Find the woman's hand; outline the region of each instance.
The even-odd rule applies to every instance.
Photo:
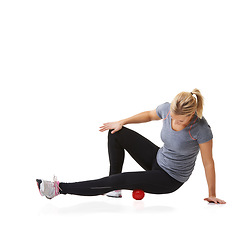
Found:
[[[225,204],[227,203],[223,200],[219,199],[215,197],[207,197],[209,198],[205,198],[204,200],[210,202],[208,203],[213,203],[217,204],[217,203],[221,204]]]
[[[116,121],[118,122],[114,122],[104,123],[103,126],[101,126],[99,131],[103,132],[107,130],[113,129],[113,131],[111,131],[112,134],[122,129],[123,123],[122,125],[121,121]]]

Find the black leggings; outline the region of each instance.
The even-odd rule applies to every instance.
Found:
[[[150,141],[136,132],[125,127],[124,126],[121,130],[113,134],[109,130],[108,137],[108,148],[110,164],[110,176],[95,180],[71,183],[60,183],[61,194],[70,194],[88,196],[102,195],[114,190],[127,189],[129,190],[140,189],[147,193],[162,194],[170,193],[175,191],[182,186],[182,183],[173,178],[164,171],[158,164],[156,160],[156,157],[159,147],[154,144]],[[135,172],[129,172],[121,173],[124,161],[125,149],[132,157],[145,171]]]

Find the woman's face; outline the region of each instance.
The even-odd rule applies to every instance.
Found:
[[[177,115],[171,112],[170,114],[172,119],[172,123],[175,125],[183,126],[187,126],[190,122],[194,115],[194,114],[190,116],[181,115]]]

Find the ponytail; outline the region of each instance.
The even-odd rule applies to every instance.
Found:
[[[197,99],[197,110],[196,108],[197,115],[200,119],[202,118],[203,108],[204,103],[204,99],[200,91],[196,88],[191,92],[191,93],[196,95]]]
[[[202,117],[203,107],[204,101],[203,97],[201,93],[198,89],[195,88],[192,92],[182,92],[177,95],[173,100],[171,103],[171,108],[170,106],[171,111],[177,115],[181,115],[190,116],[196,112],[198,117],[201,119]],[[196,96],[196,98],[192,95],[195,94]]]

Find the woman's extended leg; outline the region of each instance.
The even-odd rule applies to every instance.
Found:
[[[183,183],[176,180],[170,176],[163,170],[159,166],[158,170],[145,171],[139,172],[129,172],[117,174],[106,177],[100,179],[80,182],[72,183],[60,183],[59,186],[61,190],[60,193],[63,194],[72,194],[77,195],[90,196],[101,195],[113,190],[122,189],[134,190],[135,189],[140,189],[148,193],[161,194],[170,193],[178,189]]]
[[[160,148],[154,144],[150,141],[138,133],[130,129],[123,127],[121,130],[111,135],[111,129],[108,133],[108,149],[110,164],[110,170],[109,174],[111,175],[121,173],[123,165],[125,154],[125,149],[129,153],[138,164],[145,170],[151,170],[153,164],[156,159],[157,152]]]

